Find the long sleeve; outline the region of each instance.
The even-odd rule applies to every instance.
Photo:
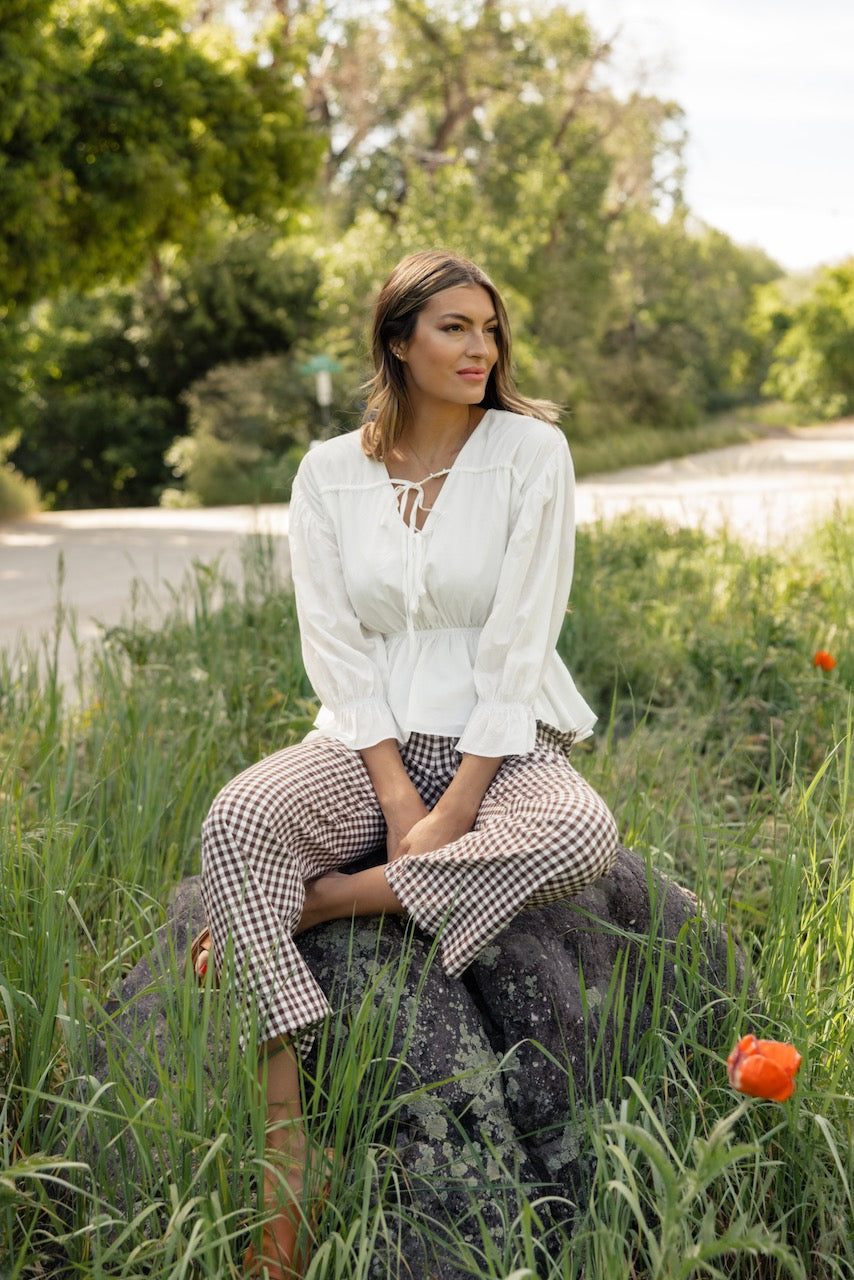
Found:
[[[404,739],[387,699],[387,657],[382,637],[365,629],[355,614],[345,584],[337,538],[308,468],[303,467],[293,486],[289,532],[293,578],[305,668],[312,685],[324,707],[322,730],[354,750],[370,746],[386,738]]]
[[[524,494],[503,560],[492,608],[479,640],[474,667],[474,678],[477,701],[456,748],[462,753],[485,755],[525,754],[534,748],[536,725],[533,707],[547,664],[554,650],[565,614],[572,579],[574,555],[574,475],[566,439],[555,433],[556,447]]]

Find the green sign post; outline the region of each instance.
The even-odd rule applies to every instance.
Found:
[[[332,403],[332,373],[339,371],[341,366],[337,361],[325,355],[319,355],[300,366],[299,372],[306,376],[314,375],[315,379],[316,397],[320,411],[323,435],[327,435],[330,425],[330,407]]]

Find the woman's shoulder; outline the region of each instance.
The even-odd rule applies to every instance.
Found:
[[[313,442],[301,461],[298,472],[298,480],[302,483],[308,483],[319,488],[344,483],[352,483],[365,476],[365,464],[368,460],[362,449],[360,429],[355,429],[326,440]]]
[[[557,426],[538,418],[504,410],[493,409],[488,412],[483,421],[486,430],[483,441],[485,450],[494,460],[499,459],[526,473],[533,471],[559,456],[568,454],[568,447],[565,435]]]

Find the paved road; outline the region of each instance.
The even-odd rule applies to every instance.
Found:
[[[268,534],[282,564],[287,565],[287,507],[270,506],[261,508],[235,507],[190,511],[149,509],[47,513],[0,525],[0,648],[12,649],[20,643],[38,644],[52,631],[61,586],[61,600],[75,615],[78,639],[90,640],[128,616],[135,591],[137,614],[155,620],[169,609],[193,562],[219,560],[226,573],[240,573],[240,550],[248,533]],[[583,524],[633,511],[659,516],[677,524],[729,529],[734,535],[762,543],[786,540],[834,511],[835,506],[854,503],[854,421],[847,421],[647,467],[629,469],[581,481],[577,497],[578,521]],[[73,671],[71,638],[65,634],[60,650],[60,667],[67,675]]]

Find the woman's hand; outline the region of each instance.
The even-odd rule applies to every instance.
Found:
[[[411,827],[398,846],[396,857],[427,853],[454,842],[472,829],[485,794],[502,762],[502,757],[484,757],[464,755],[456,774],[433,810]]]
[[[392,861],[402,856],[427,853],[453,842],[472,829],[483,798],[502,762],[503,757],[483,757],[464,754],[456,774],[433,810],[429,812],[403,766],[397,743],[390,738],[360,751],[387,823],[387,857]]]
[[[460,815],[444,812],[437,807],[412,826],[399,843],[395,854],[389,854],[389,860],[407,855],[416,855],[433,851],[453,842],[469,831],[472,823]]]

